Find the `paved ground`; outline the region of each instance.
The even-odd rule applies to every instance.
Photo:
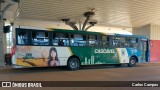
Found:
[[[4,67],[5,65],[3,60],[0,60],[0,67]]]
[[[55,68],[18,68],[2,67],[0,69],[0,81],[160,81],[160,63],[152,63],[148,64],[146,63],[144,64],[139,64],[135,67],[133,67],[131,68],[124,65],[123,67],[108,66],[104,65],[100,66],[85,66],[80,69],[81,70],[73,71],[68,71],[65,67]],[[153,90],[158,89],[160,90],[160,86],[159,88],[152,88],[146,87],[148,88],[130,87],[131,88],[123,87],[114,88],[108,87],[101,87],[93,88],[81,87],[79,88],[75,87],[69,88],[63,87],[59,87],[57,88],[54,87],[50,88],[46,88],[49,90],[57,89],[66,90],[71,90],[69,89],[75,90],[73,89],[80,90],[84,89],[87,90],[104,90],[108,89],[117,90],[129,90],[127,89],[134,90]],[[16,88],[5,88],[8,90],[16,89],[17,90]],[[38,89],[38,88],[35,89],[41,90],[43,88]]]

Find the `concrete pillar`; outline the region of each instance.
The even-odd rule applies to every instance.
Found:
[[[1,3],[0,5],[0,66],[4,66],[4,40],[3,36],[4,37],[3,29],[4,21],[3,23],[3,18],[1,10]]]

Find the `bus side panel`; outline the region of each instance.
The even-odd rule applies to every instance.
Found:
[[[26,66],[32,67],[32,66],[36,67],[51,66],[63,66],[67,65],[67,61],[68,59],[72,54],[72,53],[69,47],[55,47],[45,46],[47,47],[41,46],[16,46],[16,52],[15,56],[16,62],[17,65]],[[51,65],[49,63],[49,57],[50,50],[54,49],[53,48],[56,50],[57,54],[56,53],[57,59],[59,63]]]
[[[116,48],[118,55],[120,63],[129,63],[129,54],[126,48]]]
[[[139,63],[144,62],[148,62],[146,61],[147,57],[145,60],[144,56],[145,58],[145,54],[143,54],[143,51],[138,49],[132,48],[127,48],[127,50],[129,58],[132,56],[136,56],[138,59],[138,61]]]
[[[136,56],[138,58],[138,62],[140,62],[142,58],[142,51],[140,50],[135,49],[137,48],[127,48],[128,55],[129,59],[131,56]]]
[[[118,64],[120,63],[116,49],[112,48],[108,48],[92,47],[71,47],[72,52],[73,54],[78,56],[79,57],[81,61],[81,65],[87,65],[102,64]]]

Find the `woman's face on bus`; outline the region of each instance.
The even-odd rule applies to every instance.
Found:
[[[56,56],[56,52],[55,51],[51,51],[50,55],[51,55],[52,58],[55,58]]]

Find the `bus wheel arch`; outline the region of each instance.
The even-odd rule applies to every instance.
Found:
[[[136,60],[137,63],[138,61],[138,57],[135,55],[134,55],[130,57],[134,57]]]
[[[134,67],[138,61],[138,60],[137,56],[134,55],[130,57],[128,65],[130,67]]]
[[[79,69],[81,65],[79,57],[75,55],[71,56],[70,56],[67,61],[67,68],[70,70],[75,70]]]

